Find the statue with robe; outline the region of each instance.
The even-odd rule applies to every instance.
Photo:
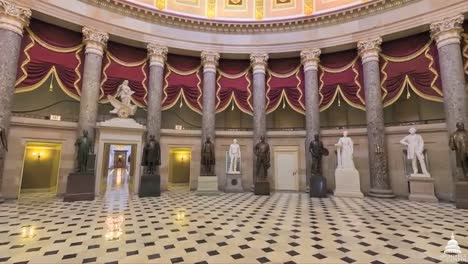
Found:
[[[458,122],[456,125],[457,130],[450,135],[449,141],[449,145],[451,150],[455,151],[456,157],[456,161],[457,167],[461,168],[463,174],[462,177],[468,180],[468,132],[466,131],[462,122]]]
[[[323,146],[323,142],[319,140],[319,136],[320,135],[316,134],[314,136],[314,140],[310,142],[309,147],[309,151],[311,154],[312,158],[311,175],[314,176],[322,176],[322,157],[324,156],[328,156],[329,152],[328,149]]]
[[[353,154],[354,148],[352,139],[348,136],[348,131],[344,131],[343,133],[343,137],[340,138],[337,144],[334,145],[338,147],[337,154],[337,168],[344,169],[355,169],[355,166],[353,160]]]
[[[262,136],[261,135],[260,142],[256,144],[254,149],[254,153],[256,157],[256,181],[266,181],[267,176],[267,172],[270,167],[270,148],[268,143],[266,143],[265,138],[266,137]]]
[[[124,80],[122,84],[118,88],[115,96],[108,95],[107,98],[114,108],[114,109],[109,112],[116,114],[121,118],[127,118],[135,114],[136,110],[136,105],[131,104],[131,97],[135,92],[130,89],[128,80]],[[122,101],[117,100],[118,97]]]
[[[91,140],[88,136],[88,132],[87,130],[83,130],[83,135],[79,138],[76,140],[75,145],[77,152],[77,165],[78,163],[77,171],[85,173],[87,170],[88,158],[91,151],[92,145]]]
[[[215,155],[214,145],[211,141],[211,138],[208,136],[202,147],[202,153],[201,162],[203,170],[203,172],[207,175],[214,175]]]
[[[152,175],[156,172],[155,167],[161,165],[161,156],[160,145],[158,141],[156,140],[154,135],[150,135],[148,140],[143,149],[142,166],[146,167],[145,173],[151,175]]]
[[[3,150],[6,152],[8,151],[8,145],[6,133],[6,130],[1,127],[0,128],[0,158],[2,158]]]
[[[419,134],[416,134],[416,128],[412,127],[408,130],[410,134],[404,137],[400,142],[400,144],[407,146],[407,159],[412,161],[412,166],[413,174],[420,174],[418,168],[417,163],[418,161],[422,171],[423,176],[430,177],[429,173],[428,173],[425,161],[424,154],[424,142],[422,138]]]

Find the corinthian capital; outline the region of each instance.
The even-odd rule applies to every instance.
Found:
[[[319,58],[321,54],[321,50],[319,49],[305,49],[307,50],[302,50],[300,54],[301,58],[301,61],[304,67],[304,71],[313,70],[317,70],[318,66]]]
[[[21,7],[15,4],[9,0],[0,0],[0,28],[8,30],[16,33],[22,36],[23,31],[24,27],[29,26],[29,20],[31,16],[31,10],[28,8]]]
[[[464,16],[460,14],[460,15],[453,17],[449,18],[445,18],[442,20],[434,22],[430,26],[431,33],[431,37],[436,40],[437,46],[439,48],[446,45],[456,43],[460,44],[460,34],[463,30],[462,29],[462,25],[464,21]]]
[[[201,54],[201,56],[202,64],[204,68],[204,72],[207,71],[209,71],[216,72],[216,68],[218,64],[218,61],[220,57],[219,53],[215,52],[207,51],[203,51]]]
[[[376,38],[363,41],[359,41],[357,44],[359,53],[363,64],[370,61],[377,61],[379,60],[380,46],[382,42],[382,37],[378,37]]]
[[[93,53],[98,55],[103,56],[104,48],[106,46],[109,36],[107,33],[99,31],[93,28],[87,27],[83,27],[82,31],[83,35],[83,40],[86,45],[86,48],[85,53]]]
[[[166,46],[161,45],[153,43],[148,43],[147,46],[148,55],[150,60],[150,66],[156,65],[162,67],[163,67],[167,57],[168,49]]]
[[[265,73],[267,64],[267,62],[269,58],[268,54],[264,53],[255,53],[250,55],[250,59],[253,70],[253,73],[258,73],[256,72]]]

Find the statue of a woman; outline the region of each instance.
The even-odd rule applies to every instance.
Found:
[[[124,80],[124,82],[120,85],[119,86],[116,94],[115,97],[120,97],[122,104],[123,104],[130,107],[132,106],[131,101],[131,97],[135,92],[131,90],[131,89],[128,84],[129,83],[128,80]]]
[[[337,144],[334,145],[338,147],[337,153],[337,157],[338,163],[337,168],[344,169],[354,169],[355,167],[353,160],[353,143],[352,139],[348,136],[348,131],[344,131],[343,133],[343,137],[340,138]]]

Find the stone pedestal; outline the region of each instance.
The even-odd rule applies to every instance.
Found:
[[[254,192],[255,195],[270,195],[270,186],[269,182],[265,181],[260,181],[255,183]]]
[[[324,198],[327,197],[326,178],[320,175],[315,175],[310,177],[309,184],[309,193],[310,197],[320,198]]]
[[[237,193],[242,192],[244,191],[242,185],[242,175],[238,173],[233,174],[229,173],[226,174],[226,179],[225,192],[232,193]]]
[[[73,172],[69,174],[67,181],[67,186],[66,193],[64,196],[64,202],[87,201],[94,200],[95,194],[95,176],[94,172]]]
[[[141,177],[139,193],[139,197],[158,197],[161,195],[160,180],[160,175],[148,174],[144,173]]]
[[[460,209],[468,209],[468,180],[459,180],[455,185],[455,203],[457,208]]]
[[[220,194],[218,190],[218,178],[216,175],[212,175],[208,176],[200,175],[198,179],[198,185],[196,193],[196,195],[218,195]]]
[[[359,172],[355,169],[335,169],[335,183],[336,187],[334,192],[334,196],[343,197],[354,197],[363,198],[364,196],[360,188],[360,181]]]
[[[421,174],[412,174],[409,178],[410,187],[410,191],[409,200],[413,201],[432,202],[438,202],[437,198],[434,191],[434,179],[430,177],[424,176]]]

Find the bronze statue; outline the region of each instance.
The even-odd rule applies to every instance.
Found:
[[[75,145],[77,149],[77,158],[78,166],[77,171],[80,172],[86,172],[87,168],[88,158],[89,154],[91,151],[92,144],[91,141],[88,136],[88,131],[84,130],[83,131],[83,136],[77,139],[75,143]]]
[[[6,134],[6,130],[0,127],[0,150],[1,152],[4,148],[5,151],[8,151],[8,143]]]
[[[457,130],[451,134],[449,141],[449,145],[452,150],[456,152],[456,161],[457,167],[461,168],[463,173],[463,178],[468,178],[468,131],[466,131],[462,122],[457,122],[456,125]]]
[[[155,173],[155,167],[161,165],[160,145],[158,141],[156,140],[154,135],[150,135],[148,142],[145,145],[143,151],[142,163],[141,165],[146,167],[146,173],[151,175]]]
[[[323,145],[322,141],[320,141],[318,133],[314,135],[314,140],[310,142],[309,147],[309,151],[311,154],[312,158],[311,171],[311,175],[314,176],[322,176],[322,156],[328,156],[329,152],[328,151]]]
[[[214,145],[211,141],[211,137],[207,137],[205,143],[203,144],[202,151],[201,163],[203,167],[203,172],[208,175],[214,175],[215,155]]]
[[[261,135],[260,142],[256,144],[254,149],[254,153],[256,157],[256,180],[258,181],[262,181],[266,180],[267,176],[267,172],[270,166],[270,151],[269,144],[265,142],[265,137]]]

